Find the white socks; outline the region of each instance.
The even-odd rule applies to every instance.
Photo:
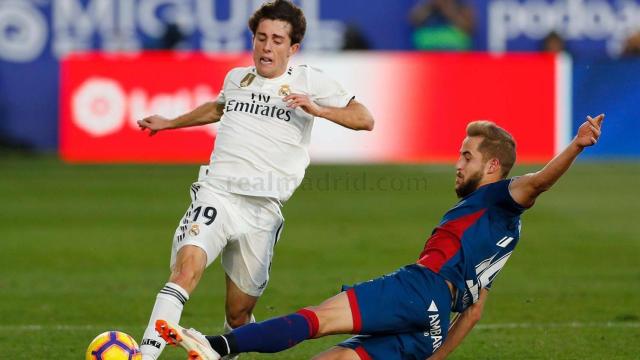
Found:
[[[160,291],[156,298],[156,301],[152,311],[149,323],[143,337],[140,347],[142,355],[142,360],[156,360],[160,355],[164,348],[166,343],[157,333],[155,329],[155,324],[156,320],[161,319],[168,320],[175,323],[179,323],[184,304],[189,298],[187,291],[177,284],[169,282]]]

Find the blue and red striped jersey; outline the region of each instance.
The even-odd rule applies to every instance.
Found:
[[[452,310],[460,313],[477,301],[481,288],[490,288],[493,281],[512,253],[520,237],[520,216],[525,209],[513,200],[509,191],[510,178],[482,186],[461,200],[445,214],[440,223],[433,231],[418,259],[418,263],[439,274],[457,288],[457,296],[454,300]]]

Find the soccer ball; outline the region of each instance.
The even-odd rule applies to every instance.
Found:
[[[137,342],[129,335],[119,331],[108,331],[97,336],[89,345],[86,354],[86,360],[141,360],[141,355]]]

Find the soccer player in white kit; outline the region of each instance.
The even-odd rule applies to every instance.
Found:
[[[278,0],[265,4],[252,15],[248,24],[253,34],[253,67],[232,69],[227,75],[218,99],[204,104],[190,112],[171,120],[155,114],[137,122],[153,136],[159,131],[220,122],[214,150],[209,167],[201,169],[199,180],[191,186],[192,203],[179,223],[173,241],[169,282],[159,291],[141,346],[143,360],[158,359],[166,343],[156,332],[154,327],[156,319],[165,319],[178,323],[185,303],[197,285],[205,269],[220,255],[226,275],[225,332],[252,321],[255,304],[267,285],[274,246],[280,236],[284,221],[280,208],[302,181],[309,162],[308,145],[315,116],[321,117],[353,130],[372,130],[374,121],[369,111],[335,81],[320,71],[308,66],[289,67],[289,58],[298,51],[306,28],[303,11],[287,0]]]

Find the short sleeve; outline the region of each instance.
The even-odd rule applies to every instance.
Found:
[[[215,102],[219,104],[225,104],[226,102],[224,91],[227,85],[229,77],[230,77],[231,71],[226,75],[219,93],[217,98],[216,98]]]
[[[309,78],[312,98],[316,103],[322,106],[339,107],[344,107],[354,98],[353,94],[343,88],[342,85],[330,77],[320,70],[312,68],[310,68]]]
[[[510,183],[514,179],[507,179],[491,184],[487,192],[487,199],[490,205],[498,207],[509,212],[514,215],[519,215],[523,213],[526,209],[515,201],[511,195],[509,188]]]

